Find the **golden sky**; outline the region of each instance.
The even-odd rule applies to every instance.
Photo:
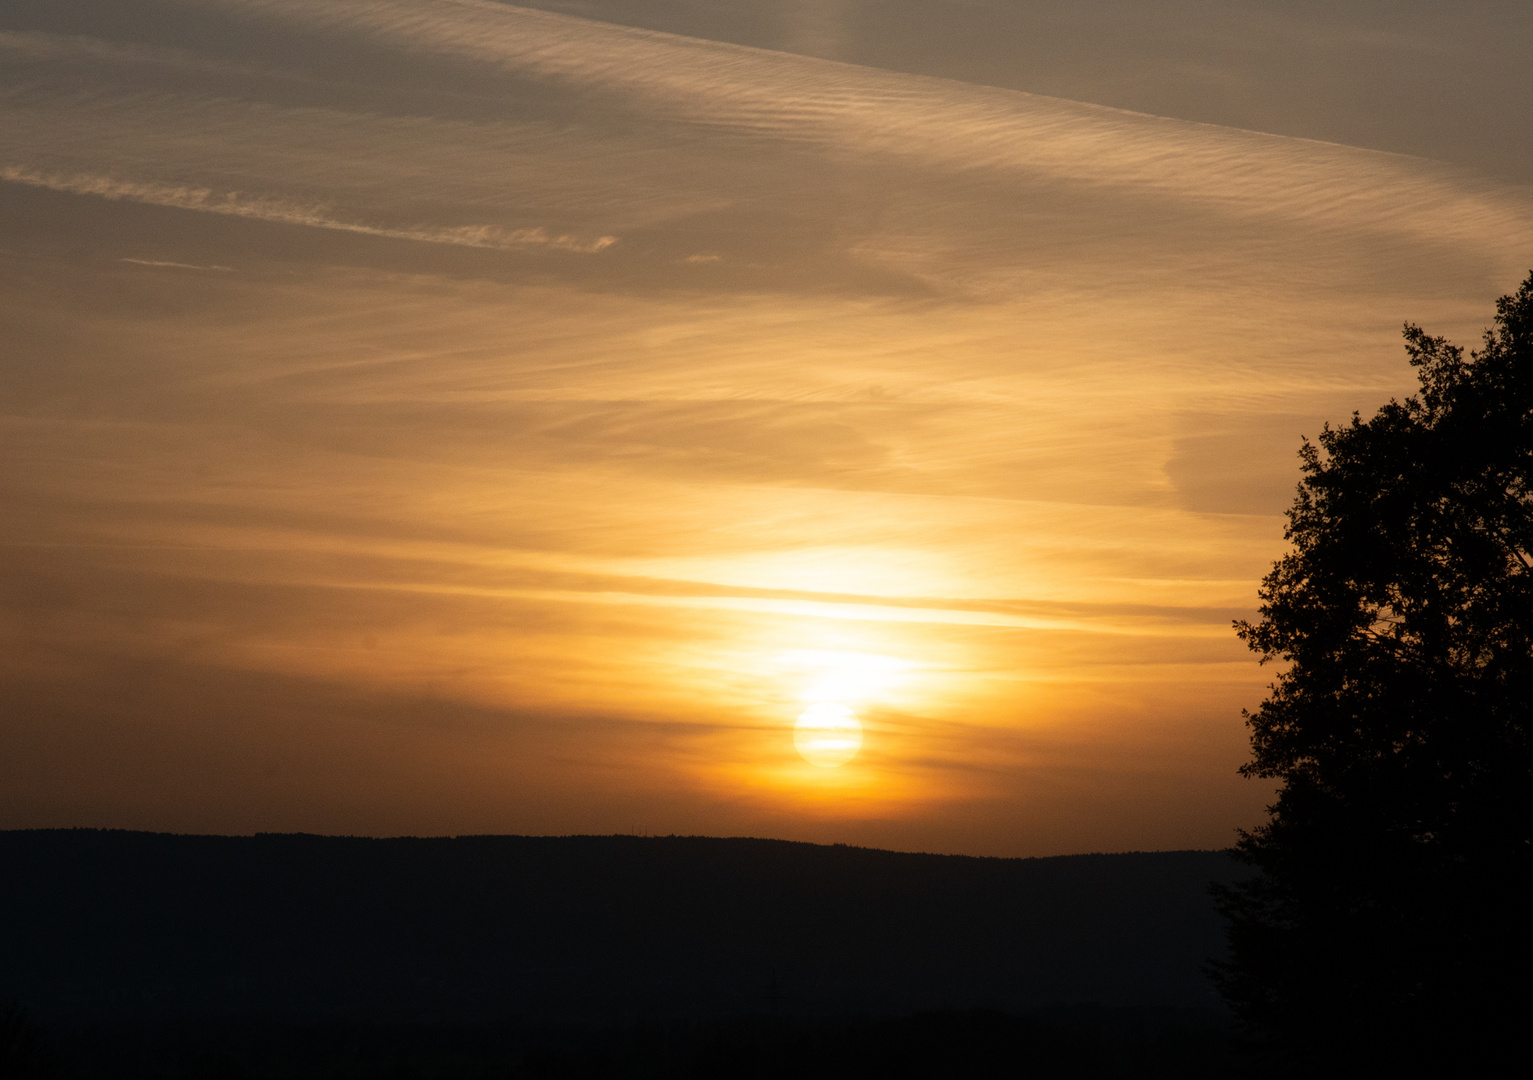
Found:
[[[224,832],[749,834],[993,855],[1224,846],[1271,793],[1234,775],[1246,749],[1240,709],[1256,705],[1269,678],[1230,633],[1282,543],[1300,437],[1412,388],[1397,333],[1407,318],[1472,345],[1492,305],[1533,266],[1533,152],[1465,109],[1404,125],[1389,107],[1349,97],[1343,72],[1472,45],[1410,14],[1393,27],[1319,25],[1306,4],[1240,6],[1222,38],[1187,3],[1136,52],[1116,4],[1034,6],[1057,17],[1027,28],[954,0],[919,9],[955,13],[924,51],[909,3],[634,3],[546,4],[547,11],[469,0],[127,0],[107,16],[82,0],[20,5],[0,25],[0,827],[86,825]],[[855,757],[835,769],[813,765],[795,748],[795,718],[816,704],[851,710],[863,732]],[[1301,93],[1282,98],[1282,49],[1309,57]]]

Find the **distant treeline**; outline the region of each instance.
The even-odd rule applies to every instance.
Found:
[[[1222,925],[1205,890],[1240,873],[1225,853],[1187,852],[1007,859],[923,855],[765,840],[631,837],[375,839],[285,835],[223,837],[69,830],[0,832],[0,1000],[19,1000],[47,1022],[259,1016],[298,1021],[605,1025],[741,1017],[890,1016],[926,1010],[1023,1010],[1074,1003],[1219,1011],[1222,1006],[1202,967],[1222,950]]]
[[[201,1020],[76,1023],[48,1031],[32,1025],[40,1050],[10,1068],[0,1047],[0,1075],[9,1080],[571,1080],[732,1080],[738,1078],[854,1080],[1032,1078],[1226,1080],[1274,1076],[1251,1046],[1223,1025],[1178,1010],[1114,1009],[1086,1006],[1019,1016],[984,1010],[930,1012],[888,1017],[744,1017],[715,1020],[539,1027],[499,1024],[457,1025]]]

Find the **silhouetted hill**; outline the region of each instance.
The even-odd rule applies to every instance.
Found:
[[[374,839],[265,834],[252,837],[183,836],[113,831],[0,831],[0,999],[20,999],[40,1015],[67,1020],[239,1016],[379,1022],[478,1023],[493,1020],[535,1024],[768,1015],[898,1014],[924,1009],[1025,1010],[1068,1002],[1218,1010],[1219,1002],[1199,967],[1222,949],[1221,928],[1205,887],[1239,872],[1222,852],[1181,852],[1008,859],[925,855],[755,839],[494,836],[421,839]]]

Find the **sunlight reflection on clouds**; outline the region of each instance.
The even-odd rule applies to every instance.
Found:
[[[1266,681],[1227,630],[1277,550],[1300,436],[1410,386],[1394,335],[1407,316],[1462,339],[1533,248],[1533,205],[1526,192],[1423,161],[454,0],[379,3],[211,0],[187,6],[205,37],[110,43],[63,32],[0,35],[21,74],[0,88],[5,323],[22,327],[3,362],[4,676],[33,711],[10,770],[60,780],[11,784],[0,806],[18,824],[68,816],[71,768],[134,821],[166,827],[275,814],[287,827],[501,831],[747,831],[1001,852],[1224,844],[1230,820],[1261,800],[1231,775],[1245,738],[1237,715]],[[152,760],[162,731],[232,794],[137,803],[111,762]],[[818,701],[855,709],[865,736],[856,758],[817,770],[794,751],[794,720]],[[316,774],[299,793],[266,790],[248,764],[312,743]],[[117,747],[81,765],[59,745]]]

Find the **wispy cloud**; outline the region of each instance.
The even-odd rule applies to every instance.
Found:
[[[142,259],[129,257],[122,257],[118,261],[147,267],[220,271],[233,271],[232,267],[214,264],[208,265],[195,264],[163,260]]]
[[[449,97],[425,84],[404,82],[386,107],[358,109],[359,90],[322,67],[293,65],[279,49],[261,63],[190,57],[178,50],[16,34],[7,41],[46,72],[50,58],[89,57],[97,84],[87,91],[78,65],[53,81],[39,74],[2,109],[13,177],[188,208],[368,234],[484,248],[596,251],[626,234],[745,205],[813,218],[829,208],[787,197],[804,176],[783,154],[807,154],[861,174],[896,168],[905,179],[886,188],[878,221],[844,249],[855,258],[954,283],[1014,254],[1020,241],[1005,221],[1029,208],[1057,218],[1056,205],[1095,200],[1117,218],[1130,203],[1143,208],[1126,227],[1140,230],[1149,215],[1279,230],[1296,226],[1325,248],[1370,237],[1460,248],[1513,268],[1533,241],[1533,197],[1426,160],[1138,114],[1057,99],[626,28],[481,0],[339,0],[319,6],[290,0],[205,0],[189,9],[221,12],[299,40],[315,36],[429,62],[470,82]],[[174,67],[186,76],[152,91],[134,85],[143,64]],[[273,78],[302,81],[303,107],[280,104]],[[1036,250],[1032,221],[1015,228]],[[502,101],[517,101],[512,120]]]
[[[222,6],[291,24],[370,37],[394,48],[455,56],[582,90],[603,90],[630,107],[789,142],[801,142],[960,170],[1003,169],[1055,180],[1174,195],[1235,213],[1506,244],[1524,244],[1533,231],[1527,199],[1424,160],[1130,113],[1097,106],[644,31],[480,0],[342,0],[319,7],[290,0],[217,0]]]
[[[67,193],[255,219],[283,224],[308,226],[396,239],[504,250],[538,247],[591,254],[598,253],[618,242],[615,236],[602,236],[587,240],[565,234],[553,235],[541,227],[510,230],[495,226],[481,226],[389,228],[336,219],[323,206],[297,204],[281,199],[246,195],[237,191],[215,192],[208,188],[120,180],[105,176],[85,174],[59,175],[9,165],[0,167],[0,179]]]

